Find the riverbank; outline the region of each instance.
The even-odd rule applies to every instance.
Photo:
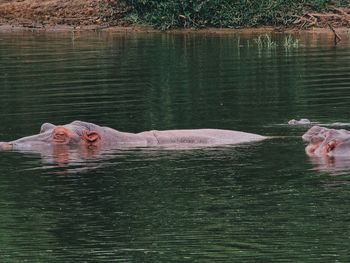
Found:
[[[24,28],[33,29],[66,30],[79,29],[79,27],[89,29],[95,29],[105,27],[125,24],[123,18],[127,9],[109,5],[107,0],[22,0],[18,1],[14,0],[0,0],[0,25],[4,30],[8,30],[11,26],[15,29]]]
[[[0,31],[19,31],[23,30],[38,31],[70,31],[101,30],[113,32],[155,32],[160,30],[159,26],[156,30],[154,26],[140,26],[140,18],[135,18],[135,9],[124,3],[114,0],[30,0],[0,0]],[[236,32],[259,32],[264,33],[272,31],[294,31],[305,30],[313,32],[330,32],[329,25],[334,28],[340,33],[347,32],[350,28],[350,8],[344,7],[327,6],[322,12],[314,12],[310,10],[301,15],[288,15],[294,19],[288,24],[277,24],[268,27],[259,25],[253,26],[240,26],[234,27],[230,26],[218,28],[210,26],[206,27],[184,26],[181,28],[177,27],[162,28],[165,29],[170,29],[174,32],[194,32],[223,33],[235,31]]]

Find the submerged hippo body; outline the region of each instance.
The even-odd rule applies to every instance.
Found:
[[[32,150],[36,151],[46,147],[59,146],[98,148],[142,147],[155,146],[188,146],[192,147],[201,146],[209,146],[229,144],[236,144],[262,140],[268,138],[266,137],[254,134],[236,131],[213,129],[181,130],[157,131],[149,131],[138,133],[127,133],[118,131],[108,127],[104,127],[91,123],[79,121],[75,121],[66,125],[58,126],[48,123],[43,124],[39,134],[33,135],[9,142],[0,143],[0,149],[5,150]]]
[[[303,140],[308,143],[305,149],[306,153],[310,156],[315,156],[344,157],[350,157],[350,131],[343,129],[331,129],[323,127],[317,126],[313,126],[302,136]]]

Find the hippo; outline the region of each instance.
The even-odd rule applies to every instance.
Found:
[[[289,125],[310,125],[311,123],[311,121],[309,119],[303,118],[299,120],[297,120],[293,119],[289,121],[288,122]]]
[[[332,129],[319,126],[312,126],[301,138],[308,144],[305,149],[307,154],[312,157],[320,157],[324,156],[333,157],[343,157],[350,156],[350,131],[343,129]]]
[[[185,146],[189,147],[212,146],[231,144],[237,144],[265,140],[267,137],[255,134],[237,131],[217,129],[200,129],[178,130],[167,130],[161,131],[155,130],[138,133],[131,133],[123,132],[107,127],[103,127],[92,123],[81,121],[74,121],[68,124],[56,126],[50,123],[44,123],[41,127],[39,134],[25,137],[9,142],[0,142],[0,150],[7,150],[30,151],[40,151],[52,147],[82,147],[86,149],[109,149],[125,147],[138,147],[161,146],[168,147]]]

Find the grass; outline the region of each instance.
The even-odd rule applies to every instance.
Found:
[[[295,38],[291,35],[285,36],[280,44],[273,40],[270,35],[266,34],[262,35],[259,35],[255,38],[254,38],[252,42],[250,40],[242,41],[240,37],[241,36],[237,36],[236,43],[235,43],[238,48],[243,47],[245,46],[249,48],[254,46],[260,49],[272,50],[278,47],[283,47],[287,49],[294,48],[298,48],[300,45],[300,40],[296,38]]]
[[[264,48],[268,49],[272,49],[277,47],[277,43],[271,39],[271,37],[267,34],[263,35],[260,35],[256,38],[254,38],[254,42],[256,43],[258,48],[260,49]]]
[[[298,15],[313,11],[322,11],[330,1],[328,0],[271,0],[267,1],[259,0],[241,0],[237,1],[227,0],[123,0],[118,2],[123,2],[131,10],[127,19],[134,23],[148,24],[160,29],[183,28],[222,27],[231,28],[266,25],[290,25],[295,19],[294,15]],[[337,6],[348,5],[348,0],[333,0],[332,4]]]
[[[295,48],[299,47],[299,39],[295,39],[290,35],[289,35],[284,38],[283,46],[286,48],[293,48],[291,47]]]

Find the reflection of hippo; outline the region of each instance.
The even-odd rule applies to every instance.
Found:
[[[267,137],[249,133],[235,131],[214,129],[180,130],[158,131],[148,131],[136,134],[120,132],[111,128],[103,127],[90,123],[79,121],[75,121],[69,124],[61,126],[57,126],[47,123],[43,124],[39,134],[26,137],[14,141],[8,142],[0,143],[0,149],[5,150],[18,150],[39,151],[46,147],[57,146],[82,146],[86,148],[107,148],[134,147],[161,146],[170,147],[183,146],[188,147],[209,146],[228,144],[235,144],[263,140]]]
[[[310,156],[328,156],[332,157],[343,156],[349,156],[350,142],[350,132],[346,130],[342,129],[337,130],[335,129],[331,129],[318,126],[313,126],[302,136],[303,140],[308,143],[306,149],[306,153]]]

